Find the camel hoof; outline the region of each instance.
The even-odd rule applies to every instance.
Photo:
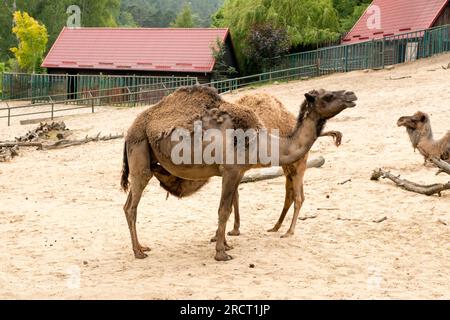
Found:
[[[217,238],[215,235],[214,237],[210,239],[211,244],[212,243],[217,242]]]
[[[142,252],[148,252],[152,250],[148,247],[142,246],[140,247]]]
[[[219,252],[216,252],[215,259],[217,261],[229,261],[233,259],[232,256],[231,256],[227,254],[223,251]]]
[[[279,229],[274,227],[274,228],[267,230],[267,232],[269,232],[273,233],[278,232]]]
[[[238,230],[233,230],[227,233],[229,234],[227,235],[232,236],[238,236],[240,235],[240,231]]]
[[[289,238],[293,236],[295,234],[292,232],[289,232],[285,233],[285,234],[280,237],[282,238]]]
[[[225,244],[225,251],[229,251],[233,249],[233,246],[231,246],[227,244]]]
[[[136,259],[144,259],[148,257],[148,255],[143,252],[135,252],[134,254]]]

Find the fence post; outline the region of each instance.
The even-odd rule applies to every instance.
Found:
[[[94,98],[90,90],[89,93],[89,94],[91,98],[91,109],[92,113],[96,112],[94,110]]]
[[[51,108],[51,120],[55,119],[54,118],[54,104],[52,101]]]
[[[346,46],[344,47],[345,49],[345,56],[344,54],[345,64],[344,71],[347,72],[348,72],[348,48],[350,47]]]
[[[7,101],[6,103],[8,110],[8,126],[10,126],[10,120],[11,114],[9,113],[11,113],[9,104],[8,103]]]

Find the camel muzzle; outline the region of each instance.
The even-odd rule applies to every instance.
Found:
[[[350,91],[346,91],[344,95],[346,103],[348,107],[348,108],[352,108],[356,106],[355,100],[356,102],[358,99],[355,93]]]

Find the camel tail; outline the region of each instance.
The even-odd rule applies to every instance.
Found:
[[[127,192],[129,188],[129,179],[128,181],[129,173],[129,168],[127,152],[127,142],[124,143],[123,159],[123,163],[121,181],[121,187],[124,192]]]

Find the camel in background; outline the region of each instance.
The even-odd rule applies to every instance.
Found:
[[[441,139],[437,140],[434,139],[429,115],[419,111],[412,116],[405,116],[398,119],[397,126],[405,126],[414,150],[418,149],[419,151],[424,157],[426,164],[429,159],[434,158],[440,159],[450,163],[450,131],[448,131]]]

